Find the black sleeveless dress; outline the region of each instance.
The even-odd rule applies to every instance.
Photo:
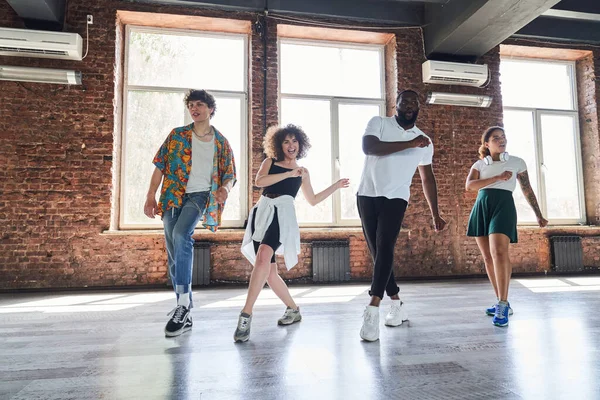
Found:
[[[302,177],[296,177],[294,178],[288,178],[269,186],[265,187],[263,190],[263,196],[274,198],[284,195],[289,195],[295,198],[302,184]],[[275,206],[275,213],[272,221],[267,229],[261,242],[253,241],[255,252],[256,254],[260,245],[263,244],[267,245],[272,248],[274,252],[281,246],[279,231],[279,225],[277,213],[277,209]],[[269,175],[283,173],[290,171],[290,169],[275,165],[275,159],[273,162],[268,172]],[[251,227],[252,234],[254,233],[255,229],[256,208],[254,210]],[[275,263],[275,255],[272,256],[271,263]]]

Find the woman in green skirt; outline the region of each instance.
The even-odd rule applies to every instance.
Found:
[[[488,277],[494,289],[497,299],[496,304],[486,310],[487,315],[494,315],[493,324],[497,326],[507,326],[509,315],[513,313],[508,302],[508,291],[512,269],[509,258],[509,243],[517,243],[517,215],[512,193],[516,187],[517,178],[525,197],[535,213],[539,227],[544,227],[549,223],[542,215],[534,193],[531,187],[525,162],[520,157],[509,156],[506,150],[507,141],[503,127],[494,126],[487,129],[482,136],[479,152],[480,158],[471,168],[466,183],[466,191],[478,191],[478,196],[471,212],[468,225],[467,236],[475,237],[483,257]]]

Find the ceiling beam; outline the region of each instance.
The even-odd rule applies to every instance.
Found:
[[[542,16],[536,19],[523,28],[516,32],[512,37],[519,38],[531,38],[555,41],[583,43],[600,44],[600,22],[594,21],[577,20]]]
[[[64,24],[65,4],[66,0],[6,0],[24,22],[28,28],[40,29],[61,30]]]
[[[269,12],[289,15],[341,19],[345,19],[353,21],[363,21],[379,25],[402,26],[422,26],[424,18],[424,7],[422,2],[407,0],[397,1],[370,1],[366,7],[364,0],[267,0],[146,0],[137,0],[137,2],[160,4],[173,4],[245,11],[263,12],[267,7]],[[445,1],[449,0],[428,0],[434,2]]]
[[[426,53],[429,58],[474,57],[479,57],[483,55],[557,3],[560,0],[473,0],[469,1],[453,0],[443,5],[426,5],[426,25],[424,29],[424,37]]]
[[[65,2],[64,0],[6,0],[9,4],[21,18],[38,20],[42,20],[54,22],[61,22],[63,18]]]

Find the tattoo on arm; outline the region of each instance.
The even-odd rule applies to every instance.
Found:
[[[537,200],[530,183],[527,171],[518,174],[517,177],[523,193],[527,201],[532,208],[534,212],[537,217],[541,217],[541,211],[538,204]]]

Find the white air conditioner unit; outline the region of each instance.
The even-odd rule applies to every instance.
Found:
[[[486,108],[490,106],[493,100],[492,96],[482,95],[458,94],[454,93],[432,92],[428,94],[427,101],[428,104],[432,104],[449,105],[460,106],[479,107]]]
[[[82,37],[76,33],[72,33],[45,31],[5,28],[0,28],[0,55],[5,56],[12,56],[78,60],[82,60],[83,52],[82,54],[83,42]]]
[[[423,63],[422,70],[423,82],[427,83],[451,85],[459,85],[480,87],[485,84],[488,78],[488,65],[456,63],[429,60]]]

